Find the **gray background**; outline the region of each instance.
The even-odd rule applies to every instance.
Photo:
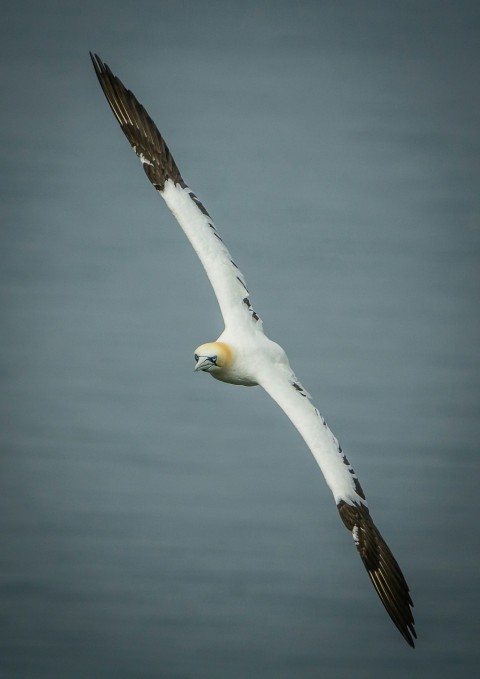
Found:
[[[0,676],[7,677],[275,679],[472,676],[479,667],[478,462],[480,195],[480,10],[477,2],[161,2],[87,2],[9,2],[3,10],[0,46],[2,82],[1,358],[2,436],[0,491]],[[221,333],[221,317],[203,271],[176,223],[147,181],[106,104],[87,55],[90,49],[98,52],[142,101],[164,134],[188,183],[204,202],[245,275],[268,334],[284,346],[297,373],[338,437],[365,487],[375,519],[400,562],[413,591],[419,639],[416,651],[409,649],[383,611],[311,455],[285,417],[260,389],[234,388],[193,373],[193,348]]]

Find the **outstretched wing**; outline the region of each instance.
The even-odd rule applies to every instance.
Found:
[[[299,432],[316,459],[334,496],[340,516],[344,524],[351,533],[358,551],[370,578],[383,604],[391,618],[409,645],[413,647],[416,636],[412,611],[413,604],[409,592],[409,588],[400,568],[393,555],[371,518],[363,490],[353,469],[319,411],[312,404],[307,393],[298,382],[293,374],[289,375],[282,367],[272,365],[265,367],[258,379],[259,383],[284,411]]]
[[[90,54],[100,84],[108,102],[121,128],[139,159],[149,180],[161,195],[176,218],[197,253],[215,292],[226,326],[239,323],[253,324],[258,331],[262,328],[261,320],[252,307],[245,279],[229,253],[204,206],[185,183],[165,142],[153,121],[131,91],[126,89],[122,83],[101,60],[97,55]]]

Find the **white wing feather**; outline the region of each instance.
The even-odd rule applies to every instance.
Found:
[[[355,545],[375,589],[392,620],[409,645],[413,647],[416,636],[411,608],[413,604],[409,592],[409,587],[398,564],[388,546],[373,521],[368,508],[363,490],[352,467],[343,453],[337,441],[317,409],[312,405],[303,389],[292,373],[290,377],[283,366],[266,362],[259,375],[258,382],[277,403],[291,420],[314,455],[334,496],[340,516],[347,529],[351,532]]]
[[[143,166],[146,175],[165,201],[193,246],[205,270],[215,292],[226,326],[242,324],[254,325],[256,330],[261,330],[262,326],[261,320],[252,308],[244,276],[237,267],[216,229],[210,216],[202,204],[185,183],[165,142],[154,123],[144,108],[135,97],[97,56],[91,55],[96,74],[109,104],[123,131]]]
[[[342,501],[349,503],[367,506],[366,500],[356,475],[343,452],[338,442],[318,410],[314,406],[303,388],[292,373],[289,380],[284,370],[278,368],[276,364],[265,363],[258,378],[259,383],[286,414],[298,431],[313,454],[333,494],[337,505]]]
[[[210,217],[203,206],[187,186],[182,186],[168,178],[161,194],[170,209],[185,233],[202,263],[216,295],[226,327],[246,323],[254,323],[257,330],[262,329],[262,322],[251,306],[248,291],[244,277],[236,265],[218,233]]]

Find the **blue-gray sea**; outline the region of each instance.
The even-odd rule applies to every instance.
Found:
[[[0,528],[0,677],[11,679],[347,679],[472,677],[479,668],[479,568],[480,130],[480,6],[466,1],[182,1],[58,2],[12,2],[2,10],[1,67],[0,383],[1,387]],[[376,521],[401,565],[412,589],[418,633],[417,649],[409,649],[382,608],[312,456],[285,416],[260,388],[232,387],[193,372],[193,349],[219,335],[223,327],[216,301],[196,256],[130,150],[100,90],[87,51],[96,51],[135,93],[161,129],[186,180],[206,206],[248,282],[252,301],[270,337],[279,342],[357,471]]]

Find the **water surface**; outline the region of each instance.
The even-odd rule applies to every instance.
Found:
[[[5,109],[2,115],[1,348],[2,447],[1,451],[0,674],[6,677],[284,678],[469,676],[478,666],[479,539],[475,515],[478,468],[480,181],[478,8],[475,3],[283,3],[86,3],[80,13],[75,3],[20,3],[8,10],[2,36]],[[207,280],[180,230],[146,180],[103,99],[87,56],[97,50],[147,107],[165,135],[186,180],[205,203],[249,283],[252,298],[270,336],[279,341],[358,472],[376,520],[402,566],[413,591],[419,639],[415,652],[407,647],[381,608],[312,457],[285,417],[260,389],[234,388],[193,373],[192,349],[221,333],[221,318]]]

